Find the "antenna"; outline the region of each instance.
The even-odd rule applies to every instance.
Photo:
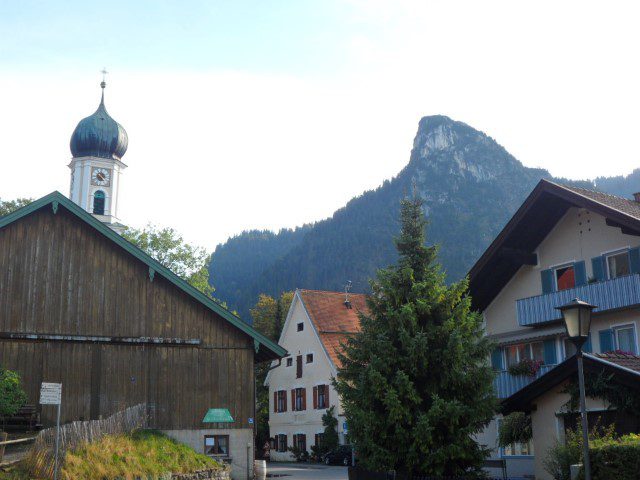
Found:
[[[348,280],[346,284],[345,285],[345,301],[344,303],[347,309],[351,309],[352,307],[349,297],[349,294],[352,287],[352,281]]]

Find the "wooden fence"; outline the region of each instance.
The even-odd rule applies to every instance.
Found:
[[[88,421],[77,421],[60,426],[59,457],[61,465],[67,450],[76,448],[83,444],[97,441],[105,435],[113,435],[125,433],[138,429],[148,427],[149,421],[146,404],[140,404],[116,413],[104,419]],[[41,430],[35,439],[33,447],[27,456],[25,462],[34,477],[38,478],[49,479],[54,477],[56,427]]]

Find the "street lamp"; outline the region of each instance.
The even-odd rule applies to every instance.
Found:
[[[583,460],[585,480],[591,480],[588,438],[588,426],[586,408],[582,347],[588,338],[590,329],[592,310],[596,307],[578,299],[575,299],[567,304],[557,308],[562,314],[568,338],[573,342],[577,350],[576,354],[578,370],[580,399],[580,407],[583,441]]]

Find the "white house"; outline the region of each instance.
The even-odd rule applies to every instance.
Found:
[[[494,419],[478,440],[493,448],[493,458],[506,458],[509,476],[528,476],[543,480],[551,478],[543,464],[546,453],[556,440],[563,440],[566,428],[575,426],[577,415],[565,406],[570,397],[562,391],[570,379],[576,379],[575,347],[567,340],[560,312],[555,308],[577,298],[595,305],[590,338],[585,345],[585,369],[596,371],[606,370],[616,381],[640,390],[640,365],[638,335],[640,324],[640,194],[633,200],[542,180],[470,271],[470,292],[475,308],[483,313],[487,333],[498,345],[491,358],[496,373],[495,388],[505,414],[514,411],[523,411],[531,415],[533,438],[528,444],[515,444],[503,449],[495,447],[500,416]],[[593,425],[599,416],[606,425],[614,421],[621,433],[640,429],[638,417],[620,416],[601,399],[588,399],[589,421]],[[539,369],[532,375],[514,375],[514,370],[524,359],[539,362]]]
[[[366,295],[299,289],[295,293],[278,343],[291,354],[269,372],[264,383],[269,386],[270,409],[269,424],[271,437],[276,441],[271,451],[271,459],[277,461],[292,460],[292,455],[287,449],[293,445],[311,452],[311,446],[317,444],[324,429],[321,417],[333,405],[337,414],[340,443],[348,443],[348,429],[337,394],[332,385],[332,379],[336,376],[339,363],[337,352],[346,338],[359,330],[358,312],[366,310]]]

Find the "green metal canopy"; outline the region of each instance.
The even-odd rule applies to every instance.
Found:
[[[234,422],[234,420],[230,413],[228,409],[218,408],[213,408],[208,410],[202,422],[205,423],[229,423]]]

